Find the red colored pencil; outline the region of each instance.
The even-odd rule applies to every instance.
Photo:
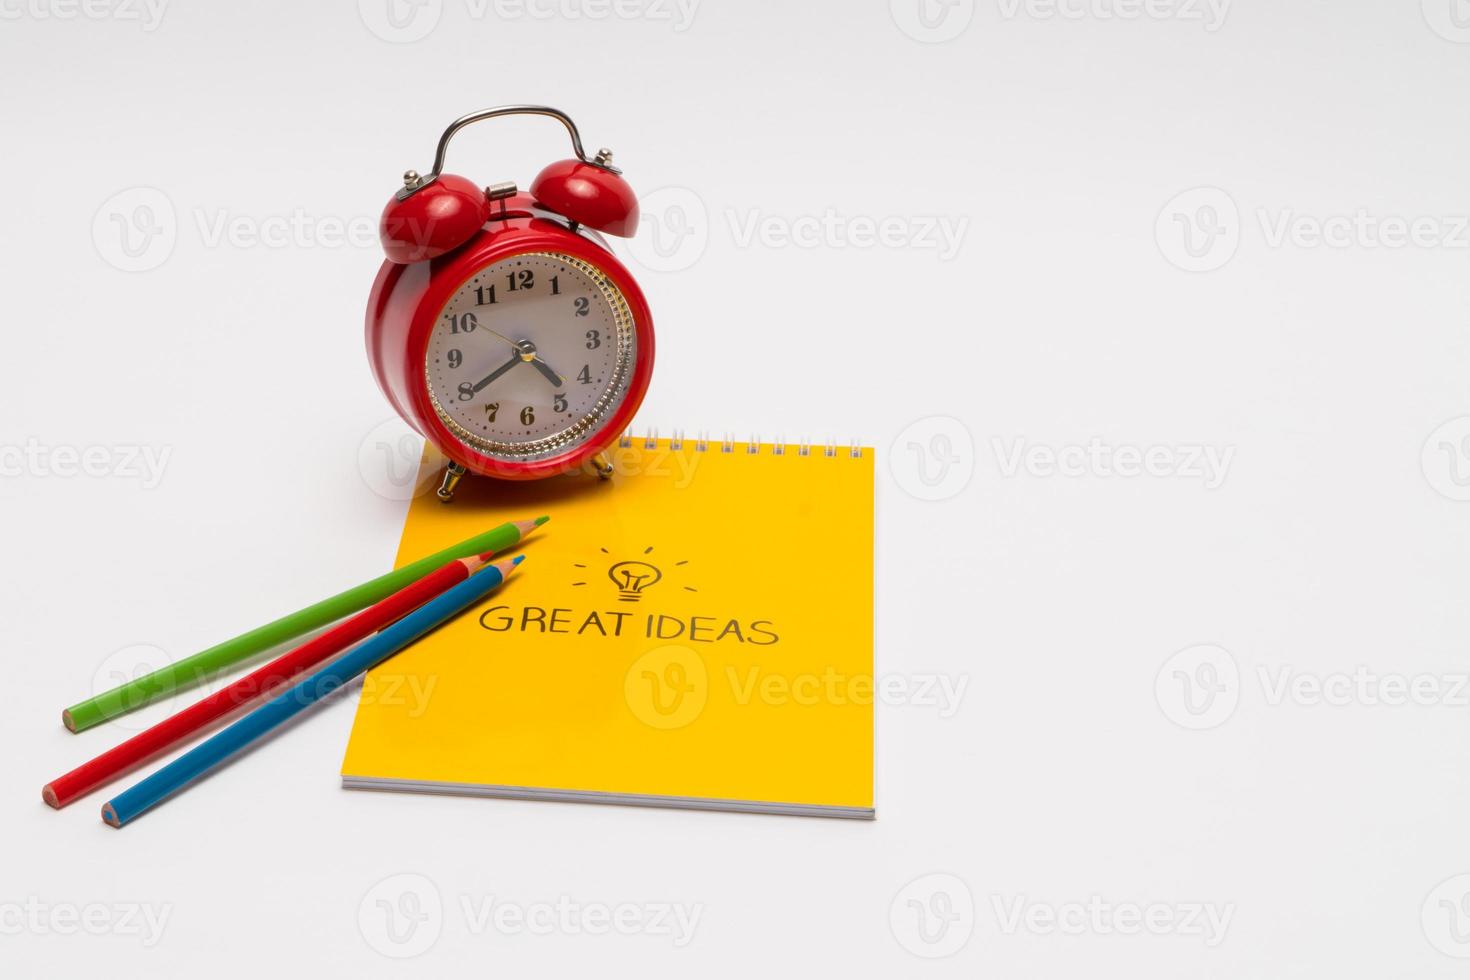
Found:
[[[300,673],[397,620],[463,580],[490,560],[490,554],[452,561],[235,682],[131,738],[42,787],[42,799],[57,810],[173,746],[210,724],[283,685]]]

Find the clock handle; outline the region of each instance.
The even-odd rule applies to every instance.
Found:
[[[434,182],[442,174],[449,144],[455,134],[468,125],[497,117],[513,115],[538,115],[553,118],[561,122],[568,132],[577,158],[581,162],[616,174],[621,172],[601,157],[601,153],[598,158],[589,158],[584,151],[576,125],[568,115],[552,107],[535,105],[507,105],[482,110],[462,116],[449,125],[438,141],[433,165],[429,174],[419,175],[412,172],[405,176],[405,185],[397,194],[397,199],[402,200]]]

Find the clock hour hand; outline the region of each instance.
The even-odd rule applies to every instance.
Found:
[[[519,364],[523,358],[518,354],[472,386],[473,391],[477,393],[492,383],[497,379]]]
[[[564,378],[553,369],[542,359],[531,341],[525,340],[516,345],[521,352],[521,359],[527,361],[555,386],[560,388],[564,383]]]
[[[531,361],[532,365],[556,387],[562,387],[564,383],[564,379],[543,360],[538,357]]]
[[[548,365],[539,355],[533,342],[529,340],[516,341],[505,335],[483,324],[478,324],[479,329],[505,342],[518,352],[521,360],[531,363],[537,370],[557,387],[563,386],[564,378]]]

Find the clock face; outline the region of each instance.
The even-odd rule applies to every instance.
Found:
[[[625,398],[637,353],[633,319],[622,293],[599,268],[581,259],[552,251],[519,254],[484,267],[461,284],[440,312],[429,338],[424,373],[434,409],[446,426],[465,443],[485,455],[508,462],[541,460],[573,451],[596,434]]]

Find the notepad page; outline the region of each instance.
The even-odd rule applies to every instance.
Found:
[[[616,447],[614,478],[605,482],[579,475],[516,484],[468,477],[451,505],[422,494],[410,506],[398,558],[400,564],[503,521],[549,514],[552,520],[523,544],[526,562],[501,592],[368,674],[343,765],[343,776],[422,783],[545,788],[582,792],[871,808],[873,769],[873,453],[838,449],[683,443],[635,439]]]

